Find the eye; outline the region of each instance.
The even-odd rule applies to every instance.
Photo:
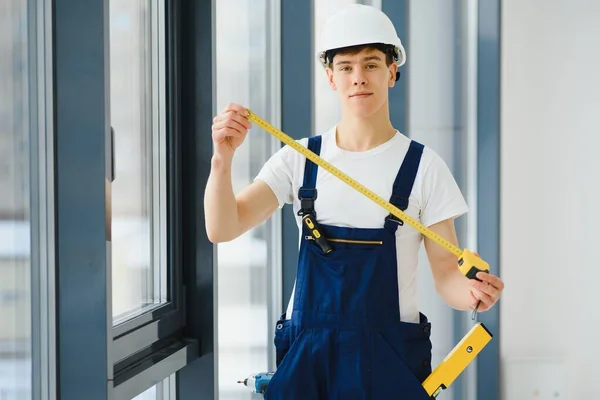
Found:
[[[377,68],[377,65],[375,64],[368,64],[366,67],[366,69],[373,69]]]
[[[350,71],[351,68],[347,66],[344,66],[340,68],[340,72],[341,71],[345,72]]]

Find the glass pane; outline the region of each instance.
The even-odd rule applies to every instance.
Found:
[[[2,0],[0,4],[0,84],[0,303],[0,400],[15,400],[31,397],[31,285],[30,276],[31,266],[30,255],[29,154],[29,99],[28,20],[26,0]]]
[[[154,386],[148,389],[131,400],[176,400],[176,375],[174,374],[165,379]]]
[[[156,400],[157,398],[157,386],[161,384],[160,383],[150,388],[144,392],[140,394],[131,400]]]
[[[166,301],[165,228],[165,176],[164,161],[165,157],[164,100],[164,75],[162,45],[163,24],[157,0],[110,0],[110,47],[111,125],[114,130],[114,145],[115,179],[112,186],[112,270],[113,314],[116,323],[136,315]]]
[[[268,365],[269,333],[272,329],[268,324],[268,292],[269,285],[267,272],[269,267],[269,221],[230,242],[218,244],[218,310],[219,398],[223,400],[252,399],[251,390],[235,382],[251,374],[266,370]],[[216,80],[216,93],[217,109],[221,110],[230,102],[238,103],[251,109],[266,120],[271,120],[270,103],[271,97],[268,44],[267,0],[219,0],[216,4]],[[268,133],[253,127],[242,146],[235,153],[232,171],[233,187],[236,192],[249,185],[271,153],[272,140]]]

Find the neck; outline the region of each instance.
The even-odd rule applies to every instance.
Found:
[[[388,106],[384,105],[375,113],[367,118],[359,117],[347,110],[343,110],[341,120],[337,127],[336,134],[336,139],[338,147],[344,150],[351,151],[366,151],[382,144],[391,139],[395,135],[396,130],[392,125],[389,116]]]

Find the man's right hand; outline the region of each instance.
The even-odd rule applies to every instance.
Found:
[[[247,118],[248,114],[247,109],[238,104],[230,103],[213,119],[212,132],[212,136],[214,147],[214,154],[226,158],[231,159],[235,150],[242,144],[251,126],[250,122]]]
[[[278,199],[269,185],[263,181],[257,179],[238,193],[234,193],[232,182],[232,160],[234,152],[243,142],[251,126],[251,122],[247,119],[248,113],[247,109],[237,104],[230,104],[214,118],[212,128],[212,136],[214,148],[214,153],[211,162],[211,169],[206,186],[204,199],[206,232],[210,241],[214,244],[233,240],[255,226],[263,222],[278,209]]]

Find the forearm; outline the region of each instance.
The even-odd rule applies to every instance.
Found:
[[[436,291],[449,306],[455,309],[464,311],[473,309],[474,298],[471,291],[472,287],[469,281],[469,279],[464,276],[457,267],[453,268],[447,267],[445,273],[436,279]]]
[[[232,160],[224,158],[218,155],[214,155],[211,161],[211,171],[207,182],[204,201],[205,213],[205,220],[206,228],[209,240],[214,243],[232,240],[238,236],[239,226],[239,220],[237,203],[233,189],[231,176]]]

